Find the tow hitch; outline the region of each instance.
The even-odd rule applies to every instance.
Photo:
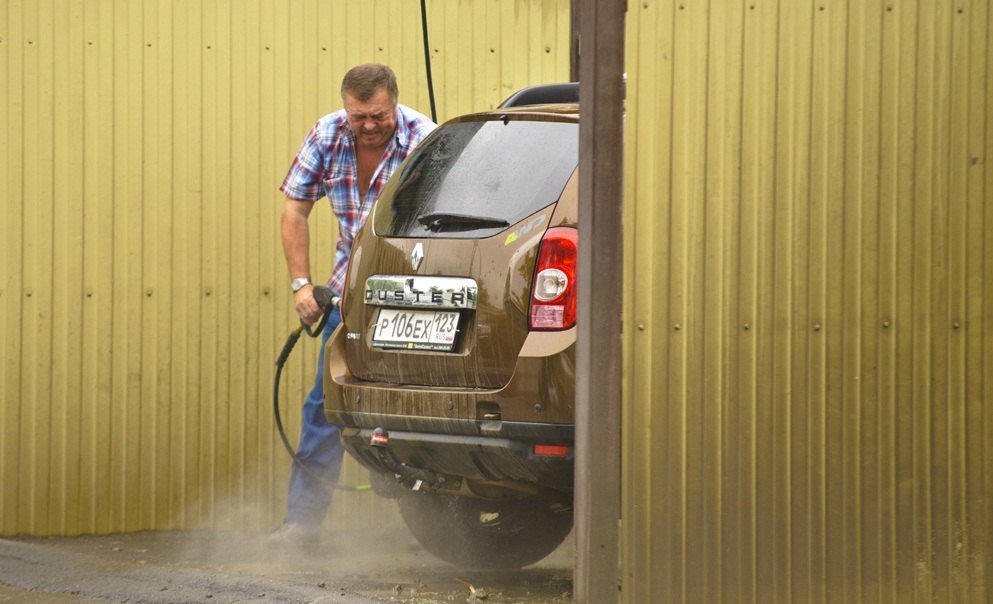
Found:
[[[424,469],[414,467],[398,461],[388,449],[389,441],[389,434],[387,430],[377,426],[373,431],[369,441],[375,452],[380,463],[396,475],[398,479],[412,490],[421,490],[425,484],[433,491],[442,490],[458,490],[461,486],[461,479],[453,478]]]

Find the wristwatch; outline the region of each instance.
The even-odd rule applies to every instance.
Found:
[[[310,279],[305,277],[298,278],[294,278],[291,282],[291,289],[293,293],[297,292],[305,286],[311,284]]]

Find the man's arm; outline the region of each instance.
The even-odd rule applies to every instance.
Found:
[[[287,198],[281,213],[281,234],[284,253],[291,279],[302,277],[310,278],[309,249],[309,217],[315,202]],[[308,285],[294,293],[295,308],[302,321],[312,325],[318,320],[322,313],[313,296],[313,287]]]

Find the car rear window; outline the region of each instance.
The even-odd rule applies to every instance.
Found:
[[[384,191],[376,206],[374,224],[375,232],[380,236],[430,238],[481,238],[498,233],[557,200],[578,162],[578,124],[571,122],[512,120],[458,122],[445,125],[418,147]]]

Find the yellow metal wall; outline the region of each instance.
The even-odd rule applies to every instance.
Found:
[[[627,163],[623,544],[624,602],[989,602],[993,596],[993,33],[993,9],[986,0],[641,0],[629,3]]]
[[[402,102],[429,114],[421,45],[419,3],[414,0],[345,1],[339,0],[0,0],[0,343],[0,533],[67,534],[208,526],[268,526],[282,514],[289,461],[275,437],[271,412],[273,362],[294,321],[276,225],[282,197],[276,190],[300,141],[317,117],[340,107],[339,82],[346,68],[361,61],[385,61],[398,71]],[[517,87],[569,78],[569,9],[568,0],[428,0],[439,119],[494,106]],[[317,347],[310,341],[289,360],[282,397],[291,439],[295,442],[302,393],[312,379]],[[315,275],[329,273],[334,234],[331,213],[323,204],[318,214]],[[381,512],[369,494],[341,493],[333,514]],[[342,482],[362,481],[361,471],[349,464]]]

